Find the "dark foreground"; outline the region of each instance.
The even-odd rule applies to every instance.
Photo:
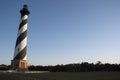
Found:
[[[20,73],[0,73],[0,80],[120,80],[120,72],[50,72],[48,73],[40,73],[36,74],[38,73],[32,74],[28,74],[22,73],[24,74]]]

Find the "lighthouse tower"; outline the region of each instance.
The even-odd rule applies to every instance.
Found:
[[[28,65],[26,53],[27,43],[27,24],[28,16],[30,13],[28,9],[28,6],[26,5],[25,4],[21,10],[20,9],[21,17],[21,21],[19,26],[17,38],[15,48],[13,59],[12,61],[11,59],[11,68],[12,70],[23,71],[28,70]]]

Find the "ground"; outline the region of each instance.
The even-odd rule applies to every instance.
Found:
[[[27,73],[28,74],[22,73],[0,73],[0,80],[120,80],[120,72],[51,72],[47,73],[39,73],[29,74]]]

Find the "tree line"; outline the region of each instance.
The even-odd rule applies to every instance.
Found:
[[[58,72],[90,72],[95,71],[93,72],[100,71],[120,71],[120,64],[116,64],[104,63],[104,64],[99,61],[96,63],[91,63],[85,62],[79,63],[75,63],[63,65],[61,64],[60,66],[59,64],[54,66],[44,66],[40,65],[34,66],[36,65],[30,65],[28,68],[29,70],[34,71],[43,71]],[[1,64],[0,66],[0,70],[9,70],[10,69],[10,65]]]
[[[120,71],[120,64],[112,64],[106,63],[104,64],[99,61],[96,63],[97,64],[85,62],[73,64],[60,65],[50,66],[39,66],[41,65],[35,66],[33,65],[29,66],[29,70],[45,71],[56,72],[90,72],[95,71],[93,72],[98,71]]]
[[[10,69],[10,65],[1,64],[0,66],[0,70],[9,70]]]

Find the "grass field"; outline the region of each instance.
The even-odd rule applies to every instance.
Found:
[[[38,73],[34,74],[27,74],[15,73],[17,74],[13,73],[0,73],[0,80],[120,80],[120,72],[51,72],[49,73],[42,73],[36,74]]]

